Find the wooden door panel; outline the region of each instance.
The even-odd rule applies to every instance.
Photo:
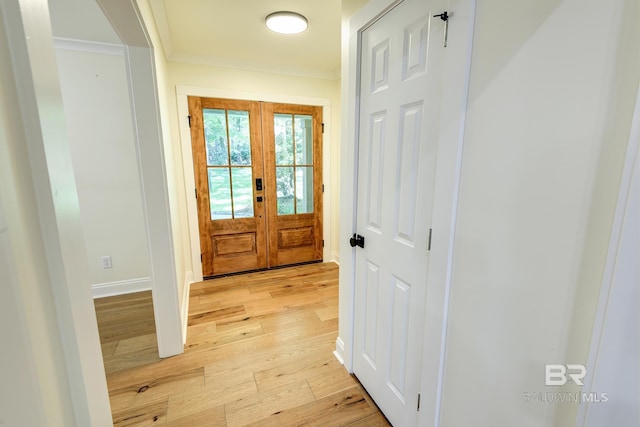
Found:
[[[242,233],[244,234],[222,235],[213,237],[213,247],[214,257],[237,255],[235,256],[244,255],[250,255],[256,253],[256,233]]]
[[[298,249],[307,246],[313,246],[315,242],[314,235],[314,230],[312,226],[305,227],[301,227],[278,230],[278,247],[281,249]]]
[[[212,236],[213,257],[213,272],[228,271],[232,272],[252,270],[257,268],[256,261],[256,255],[258,250],[256,232],[249,233],[222,235],[216,235]]]
[[[277,257],[278,265],[285,265],[321,259],[323,254],[318,254],[317,246],[317,228],[313,219],[312,220],[284,221],[276,231],[276,242],[272,245],[277,252]]]

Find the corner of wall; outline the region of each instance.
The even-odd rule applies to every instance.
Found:
[[[190,285],[194,283],[192,271],[187,271],[185,275],[183,290],[181,309],[182,327],[182,331],[183,345],[186,344],[187,333],[189,306]]]
[[[339,266],[340,265],[340,261],[339,252],[332,251],[331,253],[331,257],[330,261],[335,263]]]
[[[337,360],[343,365],[345,365],[344,358],[345,349],[343,340],[339,337],[337,337],[336,342],[336,349],[333,353]]]

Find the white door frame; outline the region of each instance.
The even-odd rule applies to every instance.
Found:
[[[625,253],[621,244],[625,222],[637,224],[640,219],[630,214],[633,210],[630,193],[637,183],[633,181],[637,175],[638,159],[640,155],[640,87],[637,95],[629,140],[626,153],[613,223],[594,324],[592,332],[586,368],[588,373],[581,391],[588,393],[593,392],[611,392],[611,390],[594,390],[595,373],[598,369],[605,372],[597,372],[601,377],[617,377],[616,373],[624,370],[624,366],[610,366],[599,364],[599,356],[604,353],[613,351],[602,346],[602,340],[604,332],[608,327],[608,334],[617,335],[622,342],[630,330],[620,328],[616,325],[607,324],[608,313],[615,312],[618,307],[612,302],[612,289],[616,283],[619,289],[628,286],[637,286],[639,277],[629,277],[626,263],[634,263],[633,258],[637,257],[637,253]],[[576,427],[587,426],[589,409],[593,407],[597,409],[598,403],[582,402],[579,407],[576,419]]]
[[[449,297],[453,259],[453,251],[466,117],[471,58],[476,5],[476,0],[452,0],[448,11],[450,16],[448,44],[443,67],[443,99],[441,104],[439,137],[434,195],[432,246],[427,284],[423,361],[421,376],[421,408],[418,420],[419,425],[437,426],[439,422],[439,413],[443,379]],[[340,280],[339,313],[340,323],[335,354],[349,372],[353,372],[353,360],[355,285],[355,251],[348,243],[349,237],[356,232],[356,198],[358,163],[358,145],[359,111],[357,94],[359,86],[360,62],[360,34],[379,17],[402,0],[372,0],[354,16],[343,31],[347,44],[343,46],[342,81],[342,124],[340,218]]]
[[[46,1],[11,0],[2,3],[7,35],[18,85],[16,89],[22,104],[20,113],[25,122],[25,132],[38,202],[38,214],[43,227],[43,246],[47,252],[49,276],[57,310],[58,326],[65,349],[65,359],[76,420],[79,425],[111,425],[111,415],[91,289],[87,280],[86,255],[80,225],[76,189],[64,126],[64,116],[48,5]],[[154,305],[160,357],[166,357],[183,352],[181,322],[178,303],[170,220],[153,55],[135,0],[101,3],[114,26],[120,25],[118,33],[128,45],[127,54],[131,94],[136,125],[136,144],[143,188],[144,211],[150,250]]]
[[[181,313],[178,291],[178,281],[176,269],[166,171],[164,141],[162,131],[154,54],[154,50],[135,0],[118,1],[96,0],[125,46],[125,58],[134,128],[135,144],[137,156],[144,216],[149,254],[154,313],[159,356],[163,358],[183,353],[186,325]]]
[[[188,96],[234,99],[242,100],[317,106],[321,106],[323,110],[324,131],[323,138],[323,182],[325,186],[325,191],[323,195],[323,238],[325,242],[323,250],[323,261],[333,261],[331,257],[331,190],[331,139],[331,108],[330,99],[287,95],[233,91],[221,89],[177,85],[176,90],[179,126],[185,187],[187,198],[187,214],[191,247],[191,262],[194,282],[203,281],[203,276],[200,255],[201,251],[197,207],[194,189],[195,183],[191,137],[188,119],[189,114],[188,103]]]

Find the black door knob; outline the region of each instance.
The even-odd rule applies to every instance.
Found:
[[[356,234],[354,234],[350,239],[350,246],[353,247],[358,246],[362,248],[364,248],[364,237],[360,235]]]

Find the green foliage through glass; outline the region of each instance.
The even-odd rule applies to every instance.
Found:
[[[251,155],[250,120],[248,111],[240,111],[217,109],[203,109],[203,115],[208,175],[210,207],[212,220],[254,217]]]
[[[232,167],[233,197],[233,206],[234,218],[246,218],[254,216],[253,203],[252,176],[252,171],[250,167]]]
[[[278,215],[287,215],[313,212],[313,135],[312,128],[313,118],[309,115],[274,114],[274,130],[276,167],[277,205]]]
[[[211,216],[211,220],[232,219],[230,180],[229,173],[227,168],[208,168],[209,193]]]
[[[206,145],[207,166],[221,166],[228,165],[228,150],[226,117],[225,110],[221,110],[203,109],[204,129]]]

